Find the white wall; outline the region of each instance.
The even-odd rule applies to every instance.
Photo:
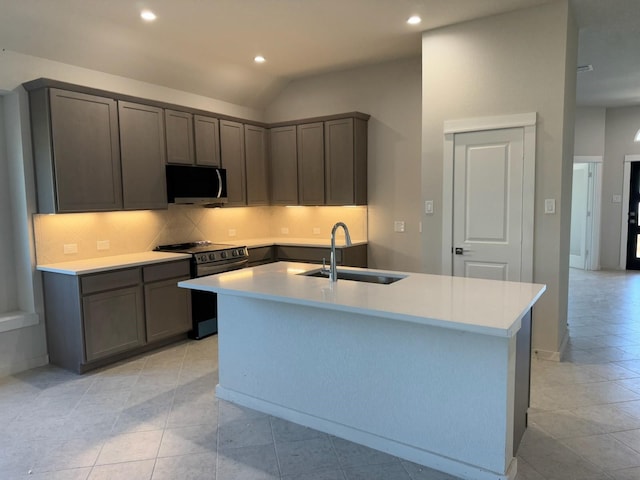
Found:
[[[640,126],[640,107],[634,107],[612,108],[606,110],[605,145],[603,164],[603,179],[602,202],[600,262],[603,269],[618,269],[620,262],[620,241],[622,226],[622,204],[613,202],[613,195],[622,195],[623,187],[623,166],[625,154],[640,154],[640,143],[634,142],[634,137]]]
[[[420,179],[421,71],[420,58],[412,58],[321,75],[290,82],[266,109],[265,118],[269,123],[353,111],[360,111],[371,115],[368,128],[369,265],[374,268],[414,271],[421,271],[421,236],[418,225],[421,220]],[[406,221],[406,233],[393,233],[394,220]]]
[[[580,107],[576,109],[575,120],[575,133],[574,156],[604,156],[605,146],[605,125],[606,109],[602,107]]]
[[[435,215],[425,218],[423,250],[425,271],[439,273],[443,217],[441,213],[443,166],[443,122],[448,120],[532,112],[537,112],[534,269],[534,282],[547,284],[547,291],[534,309],[533,346],[542,356],[557,357],[566,335],[572,161],[574,140],[575,70],[577,50],[577,30],[572,20],[568,2],[563,0],[538,7],[481,19],[426,32],[423,36],[423,86],[422,183],[423,199],[435,199]],[[557,199],[556,215],[543,215],[544,199]]]

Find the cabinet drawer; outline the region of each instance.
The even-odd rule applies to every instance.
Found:
[[[331,248],[284,246],[277,246],[277,256],[278,260],[285,261],[293,261],[317,263],[321,263],[325,258],[327,266],[330,261]],[[336,249],[336,262],[340,265],[342,262],[342,257],[343,253],[340,249]]]
[[[273,251],[274,247],[270,246],[261,247],[251,248],[248,249],[249,256],[248,260],[249,264],[256,265],[260,264],[273,262]]]
[[[179,261],[171,262],[151,265],[143,267],[143,277],[145,283],[150,282],[158,281],[171,278],[182,277],[188,277],[190,273],[190,260],[181,260]]]
[[[133,268],[131,269],[119,270],[103,273],[94,274],[81,277],[81,290],[84,295],[93,293],[103,291],[135,285],[141,283],[141,273],[140,268]]]

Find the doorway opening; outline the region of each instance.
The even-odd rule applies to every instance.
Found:
[[[571,221],[570,252],[570,267],[585,270],[599,270],[600,207],[601,203],[602,179],[602,156],[597,156],[574,156],[573,177]]]
[[[620,246],[620,269],[625,270],[640,270],[640,227],[638,224],[640,205],[640,155],[626,155],[624,162],[622,211],[621,223],[622,227]]]

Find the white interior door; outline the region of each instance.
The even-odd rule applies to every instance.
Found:
[[[570,267],[582,269],[586,269],[588,234],[589,198],[590,181],[589,164],[585,163],[575,163],[573,167],[572,201],[571,218],[570,249]]]
[[[454,140],[453,251],[453,275],[460,276],[515,281],[521,281],[522,263],[524,141],[524,128],[509,128],[456,134]]]

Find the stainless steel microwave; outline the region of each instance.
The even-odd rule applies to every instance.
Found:
[[[227,202],[227,193],[226,170],[221,168],[200,166],[180,165],[166,165],[166,179],[168,203],[183,204],[218,205],[223,204]]]

